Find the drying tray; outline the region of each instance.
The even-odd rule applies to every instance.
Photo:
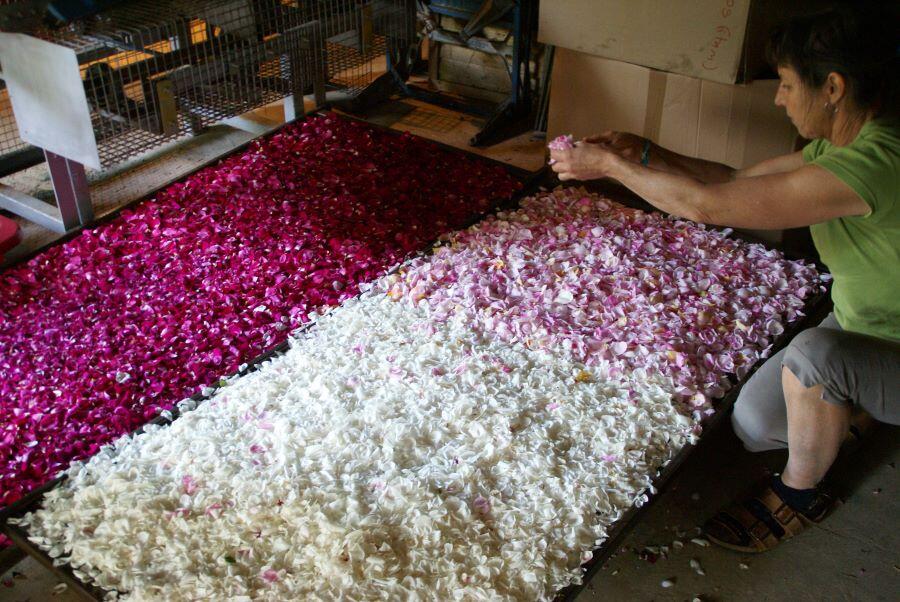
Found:
[[[606,562],[649,509],[661,496],[696,448],[713,432],[722,427],[742,387],[766,360],[761,358],[740,381],[733,374],[729,377],[733,386],[723,397],[715,402],[715,413],[703,421],[703,431],[697,443],[685,445],[652,479],[652,486],[656,491],[644,505],[630,507],[619,520],[612,524],[603,543],[593,551],[592,559],[583,565],[584,573],[581,584],[568,586],[557,593],[556,600],[560,602],[574,600],[589,580]],[[55,565],[54,560],[29,540],[27,531],[7,521],[11,518],[19,518],[40,508],[43,497],[47,492],[57,487],[67,478],[63,475],[35,490],[0,512],[0,528],[20,549],[43,565],[87,600],[103,600],[108,591],[79,580],[68,564]],[[503,167],[512,176],[524,185],[510,200],[502,202],[472,221],[471,225],[498,211],[515,209],[522,198],[536,192],[542,187],[551,188],[560,183],[546,170],[531,172],[440,143],[429,141],[446,150]],[[787,327],[774,341],[771,349],[773,354],[784,347],[801,331],[819,323],[831,309],[829,293],[825,291],[812,296],[804,305],[804,317]],[[607,182],[582,184],[590,191],[600,193],[627,206],[647,211],[655,211],[653,207],[623,187]],[[246,375],[259,369],[264,362],[284,353],[289,349],[289,342],[285,341],[253,359],[227,378]],[[148,425],[168,425],[181,415],[176,407],[171,409],[171,417],[157,416]],[[218,387],[218,383],[189,399],[199,403],[211,397]],[[26,257],[23,261],[56,244],[60,244],[78,234],[82,230],[77,230]],[[129,204],[133,205],[153,197],[172,182]],[[316,322],[309,322],[294,331],[299,334],[313,328]],[[92,227],[114,218],[124,206],[95,223]],[[399,134],[396,130],[366,122],[370,127]],[[749,242],[766,244],[752,237],[735,234]],[[220,157],[199,166],[197,171],[220,161]],[[249,141],[228,154],[240,152],[254,141]],[[362,120],[339,114],[340,119]],[[144,432],[142,427],[133,431],[132,436]],[[436,241],[421,252],[428,253]],[[817,267],[823,273],[825,268],[820,263]]]

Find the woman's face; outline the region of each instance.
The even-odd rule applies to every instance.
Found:
[[[801,136],[808,139],[823,138],[830,134],[830,123],[834,113],[826,108],[827,99],[823,92],[810,89],[802,83],[796,71],[788,66],[778,66],[780,84],[774,100],[776,106],[784,107],[788,116],[796,127]]]

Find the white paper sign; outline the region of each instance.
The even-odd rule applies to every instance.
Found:
[[[94,169],[101,167],[89,109],[76,55],[74,50],[26,35],[13,33],[0,33],[0,62],[21,138],[25,141]]]

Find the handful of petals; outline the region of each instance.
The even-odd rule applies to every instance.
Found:
[[[574,148],[574,140],[572,135],[560,135],[550,142],[547,145],[550,150],[565,150]],[[556,161],[553,160],[549,161],[549,165],[553,165]]]

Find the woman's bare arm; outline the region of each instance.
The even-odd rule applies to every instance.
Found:
[[[805,165],[802,155],[802,151],[798,151],[787,155],[784,155],[765,160],[752,166],[736,171],[735,179],[790,172],[799,169]]]
[[[609,177],[617,180],[656,207],[671,214],[699,222],[736,227],[770,229],[801,227],[840,217],[868,214],[870,208],[852,189],[828,171],[813,165],[805,165],[793,170],[738,178],[725,182],[707,183],[695,178],[642,166],[627,160],[600,145],[580,143],[575,149],[551,152],[561,180],[585,180]]]
[[[797,152],[766,160],[748,168],[738,170],[720,163],[686,156],[664,148],[654,143],[650,143],[648,155],[648,167],[671,174],[686,176],[707,183],[722,183],[742,178],[786,172],[803,167],[802,152]],[[623,132],[607,131],[587,139],[583,142],[601,145],[634,163],[640,164],[646,139],[640,136]]]

